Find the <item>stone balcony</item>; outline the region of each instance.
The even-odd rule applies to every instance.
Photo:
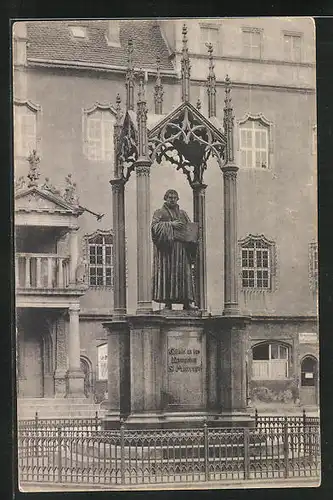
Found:
[[[84,294],[87,287],[83,280],[79,282],[77,279],[70,279],[70,257],[49,253],[29,253],[17,252],[15,256],[15,265],[16,299],[18,307],[24,306],[31,307],[54,307],[61,306],[59,302],[64,303],[61,298],[70,297],[74,298]],[[62,305],[67,307],[67,302]],[[41,297],[41,302],[37,299]]]

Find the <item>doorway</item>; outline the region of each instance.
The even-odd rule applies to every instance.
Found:
[[[318,362],[316,358],[310,355],[304,357],[301,363],[301,377],[300,398],[301,404],[305,406],[310,406],[318,404]]]

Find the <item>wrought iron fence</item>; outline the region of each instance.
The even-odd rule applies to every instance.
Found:
[[[134,430],[126,429],[123,424],[120,429],[112,431],[64,429],[61,425],[56,429],[45,428],[33,429],[19,429],[18,438],[18,456],[19,476],[20,482],[50,482],[84,484],[120,485],[188,482],[220,481],[234,479],[240,480],[306,477],[318,478],[320,473],[319,425],[307,426],[306,431],[300,426],[286,423],[278,428],[210,428],[205,424],[200,428],[183,430],[176,429]]]
[[[34,419],[20,420],[18,422],[18,430],[21,431],[54,430],[60,427],[63,430],[92,431],[102,430],[102,425],[103,421],[96,410],[95,416],[90,418],[40,418],[37,411]]]

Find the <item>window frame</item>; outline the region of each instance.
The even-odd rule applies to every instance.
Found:
[[[221,39],[220,41],[221,33],[220,24],[208,23],[200,23],[200,53],[202,53],[207,54],[208,49],[207,48],[206,43],[212,43],[213,47],[213,54],[217,55],[221,55]],[[204,30],[217,32],[217,38],[216,42],[214,42],[207,40],[204,43],[203,36]]]
[[[108,103],[107,104],[95,103],[93,106],[87,109],[83,109],[82,129],[83,143],[83,154],[89,161],[96,162],[109,162],[113,163],[114,159],[114,132],[113,127],[116,121],[116,112],[112,105]],[[89,137],[90,125],[94,121],[99,122],[101,131],[100,137],[94,141]],[[105,126],[104,122],[111,122],[112,132],[111,136],[112,140],[111,149],[105,149]],[[92,148],[91,142],[100,143],[100,154],[94,155],[91,154]],[[110,120],[103,120],[103,112],[108,112],[114,118]],[[101,112],[102,119],[94,119],[93,116],[97,112]]]
[[[318,244],[315,240],[309,244],[309,281],[310,289],[315,293],[317,293],[319,284],[319,257]]]
[[[252,359],[251,374],[252,379],[257,381],[260,380],[286,380],[290,378],[291,374],[291,346],[279,341],[265,341],[252,345],[251,350]],[[263,345],[268,346],[268,359],[258,360],[254,359],[254,349]],[[255,373],[255,366],[261,366],[259,365],[266,366],[266,375],[258,375],[258,373]],[[277,371],[274,367],[278,366],[278,362],[282,366],[284,366],[284,375],[276,376]],[[278,357],[272,357],[272,346],[277,347],[278,353]],[[281,356],[281,347],[285,350],[286,354],[285,358]]]
[[[113,248],[113,234],[112,230],[106,231],[99,230],[94,233],[85,236],[86,255],[88,266],[88,287],[92,289],[113,289],[114,283],[113,281],[114,277]],[[96,248],[94,253],[96,262],[94,263],[91,262],[91,248]],[[102,262],[98,264],[97,259],[98,254],[102,256]],[[100,237],[102,239],[102,243],[97,243],[93,241]],[[110,283],[107,282],[108,275],[107,270],[110,270]],[[105,243],[105,238],[110,238],[111,242],[109,243]],[[110,264],[107,263],[107,256],[110,255]],[[98,277],[102,277],[102,283],[98,283]],[[98,274],[97,269],[102,269],[102,274]],[[97,247],[101,247],[101,254],[97,251]],[[94,275],[90,274],[92,269],[96,270]],[[107,248],[110,248],[110,254],[107,253]],[[93,276],[95,279],[95,283],[92,283]]]
[[[296,63],[294,64],[302,63],[303,59],[303,33],[298,32],[284,31],[283,34],[283,48],[284,60],[290,63]],[[294,54],[294,48],[293,44],[295,39],[299,39],[299,60],[296,59],[293,54]],[[291,55],[287,54],[286,47],[286,41],[288,37],[292,43],[289,50],[290,54]]]
[[[263,29],[255,27],[251,27],[243,26],[242,29],[242,54],[244,58],[255,60],[261,60],[263,57]],[[245,42],[245,35],[250,33],[250,38],[252,42],[252,35],[259,35],[259,45],[254,45],[251,43],[247,45]],[[258,47],[259,51],[259,55],[254,57],[253,52],[253,47]],[[249,50],[246,50],[248,46]]]
[[[255,114],[248,112],[241,118],[237,120],[238,132],[236,136],[237,138],[237,150],[239,155],[238,162],[241,168],[245,170],[266,171],[273,171],[274,149],[274,140],[273,142],[274,131],[273,122],[269,120],[261,113]],[[266,143],[266,148],[256,147],[256,131],[265,131]],[[252,132],[252,137],[251,139],[252,143],[251,147],[243,147],[242,131]],[[265,151],[265,158],[267,163],[266,167],[256,165],[256,154]],[[242,152],[248,153],[250,150],[252,153],[252,164],[250,167],[247,162],[244,166],[242,160]],[[261,127],[255,127],[255,123],[259,123]],[[251,127],[247,126],[251,123]]]
[[[240,290],[243,292],[262,293],[273,292],[276,288],[276,270],[277,266],[276,245],[273,241],[268,239],[263,235],[251,235],[239,240],[239,272]],[[257,252],[261,252],[261,263],[263,264],[264,258],[264,254],[266,254],[267,265],[258,265],[257,266],[258,256]],[[253,266],[248,265],[244,265],[244,256],[243,252],[248,252],[247,261],[253,260]],[[246,279],[248,280],[253,279],[254,286],[244,285]],[[267,280],[268,286],[263,286],[263,282],[260,287],[257,282]],[[249,252],[253,250],[253,258],[250,259]],[[250,271],[253,271],[253,277],[250,276]],[[267,271],[267,276],[264,277],[264,272]],[[244,276],[244,272],[248,273],[247,277]],[[261,278],[259,275],[261,272]]]
[[[38,152],[38,156],[41,157],[41,106],[28,100],[15,99],[13,103],[13,111],[14,125],[13,129],[14,143],[14,157],[21,159],[27,159],[34,149]],[[23,145],[22,137],[25,135],[22,132],[22,123],[17,114],[16,116],[16,110],[25,108],[32,112],[35,119],[34,122],[34,129],[35,135],[34,140],[34,144],[29,150],[25,151]]]

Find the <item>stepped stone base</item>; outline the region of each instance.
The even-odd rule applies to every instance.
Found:
[[[99,417],[103,417],[106,412],[106,408],[101,408],[100,404],[95,404],[91,402],[86,398],[79,398],[19,398],[17,401],[17,416],[19,420],[26,419],[33,419],[38,411],[38,418],[90,418],[95,417],[97,411]]]

